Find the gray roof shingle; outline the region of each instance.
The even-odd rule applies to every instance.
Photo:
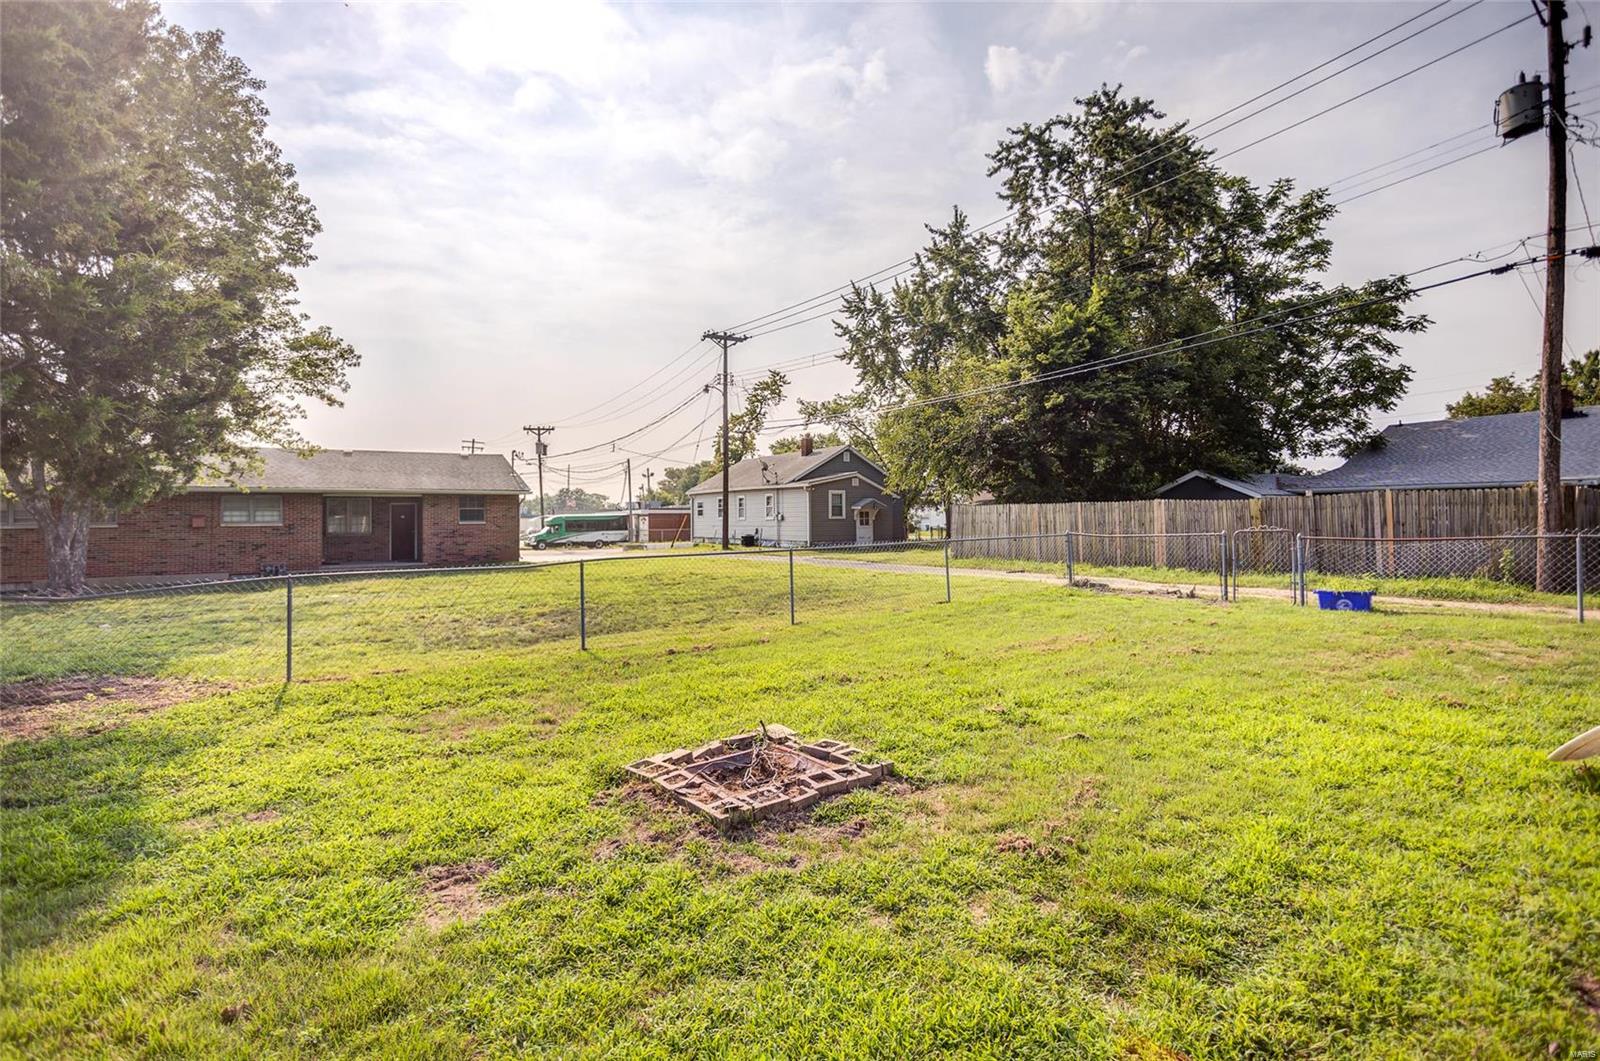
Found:
[[[729,470],[729,489],[734,490],[759,489],[766,486],[790,484],[804,478],[810,473],[850,446],[841,445],[816,449],[809,457],[793,452],[747,458],[733,464]],[[686,491],[690,495],[696,495],[720,492],[722,488],[722,475],[720,471]]]
[[[1296,486],[1316,492],[1337,492],[1388,488],[1495,487],[1527,484],[1537,480],[1539,412],[1526,412],[1490,416],[1392,425],[1381,432],[1382,445],[1358,454],[1339,467],[1317,475],[1299,479]],[[1600,405],[1583,407],[1562,421],[1562,476],[1563,482],[1600,483]]]
[[[241,475],[236,484],[214,480],[198,480],[189,489],[227,491],[243,488],[251,490],[318,493],[489,494],[523,494],[529,489],[503,455],[369,450],[321,450],[306,458],[283,449],[257,449],[261,468]]]

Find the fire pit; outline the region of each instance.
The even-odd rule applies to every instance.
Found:
[[[634,762],[625,769],[632,775],[655,784],[682,805],[703,815],[723,830],[784,811],[803,809],[824,797],[875,784],[893,771],[892,762],[860,762],[861,750],[832,739],[802,744],[788,727],[764,724],[760,730],[741,733],[691,749],[681,748]]]

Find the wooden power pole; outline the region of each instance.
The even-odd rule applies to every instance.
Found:
[[[525,426],[524,431],[535,436],[535,454],[538,472],[539,509],[540,513],[540,530],[544,529],[545,511],[543,477],[543,462],[547,452],[547,446],[543,440],[544,435],[554,431],[554,426]]]
[[[1548,204],[1544,320],[1539,387],[1539,432],[1537,533],[1541,536],[1563,532],[1565,525],[1561,471],[1562,386],[1567,209],[1566,106],[1565,71],[1568,48],[1561,29],[1566,16],[1566,0],[1549,0],[1544,21],[1547,33],[1548,71]],[[1556,578],[1555,564],[1547,540],[1540,536],[1536,552],[1536,586],[1541,590],[1554,590]]]
[[[721,549],[726,550],[730,548],[729,537],[730,502],[729,479],[730,460],[729,455],[729,387],[730,383],[728,353],[730,347],[747,340],[750,336],[721,332],[706,331],[701,338],[715,342],[722,350],[722,368],[720,380],[722,395],[721,459],[722,471],[721,514]]]

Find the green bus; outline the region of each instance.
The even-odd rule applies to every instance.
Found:
[[[585,545],[593,548],[628,541],[628,518],[625,512],[568,514],[548,516],[540,530],[525,537],[525,544],[540,550],[559,545]]]

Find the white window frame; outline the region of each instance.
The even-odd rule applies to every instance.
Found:
[[[283,526],[283,495],[247,493],[248,494],[223,494],[220,499],[220,524],[225,527]],[[236,509],[243,508],[244,519],[229,519],[230,501]],[[276,513],[270,512],[270,507],[275,507]]]
[[[37,523],[18,502],[0,497],[0,528],[9,529],[31,529],[37,527]],[[91,514],[90,527],[117,527],[118,513],[114,510],[97,507]]]
[[[695,502],[696,508],[695,515],[698,517],[704,517],[705,513],[704,500],[698,500]]]
[[[851,480],[851,486],[860,486],[860,481],[859,477],[853,477]]]
[[[372,534],[372,499],[368,497],[325,497],[325,514],[324,525],[326,534],[341,536],[364,536]]]
[[[841,452],[841,463],[850,463],[850,451],[847,449]]]
[[[735,512],[738,519],[745,519],[747,511],[746,498],[743,494],[736,496]]]
[[[486,495],[457,495],[458,517],[458,525],[481,525],[486,523],[487,509],[487,500]],[[474,511],[479,513],[478,518],[467,518],[466,513]],[[469,501],[476,501],[477,505],[468,504]]]
[[[719,519],[723,514],[724,506],[722,497],[716,497],[716,515]]]
[[[848,518],[846,507],[846,490],[828,490],[828,510],[830,519],[844,519]],[[837,499],[838,510],[835,514],[835,499]]]
[[[775,514],[775,495],[770,493],[764,495],[764,510],[766,518],[772,518]]]

